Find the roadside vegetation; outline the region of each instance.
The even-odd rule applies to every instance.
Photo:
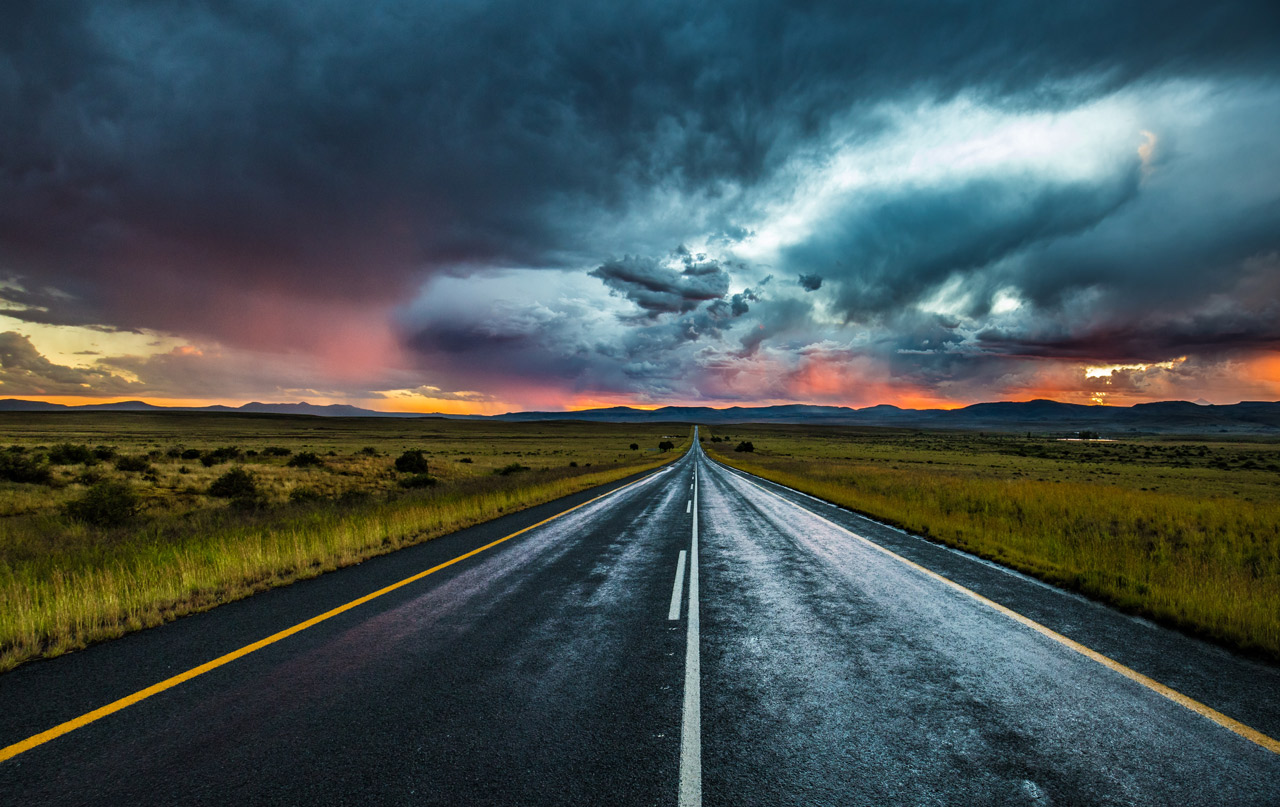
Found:
[[[690,442],[683,426],[556,423],[515,424],[427,419],[340,419],[276,416],[101,412],[103,413],[0,413],[0,672],[35,657],[52,656],[280,585],[319,574],[672,461]]]
[[[703,431],[704,446],[721,461],[1122,608],[1245,651],[1280,661],[1280,441],[1129,437],[1112,441],[1064,440],[1052,435],[1013,435],[745,425]]]

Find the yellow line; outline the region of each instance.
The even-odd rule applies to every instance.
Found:
[[[1114,671],[1164,697],[1202,716],[1269,751],[1280,754],[1280,742],[1177,691],[1069,638],[1009,608],[989,599],[846,528],[746,478],[740,477],[745,482],[810,515],[882,553],[952,588],[1078,653]]]
[[[29,750],[233,661],[398,589],[557,519],[572,512],[648,479],[656,470],[645,476],[574,506],[529,526],[337,607],[262,639],[200,665],[0,750],[0,763]]]

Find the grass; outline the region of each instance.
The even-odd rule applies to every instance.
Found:
[[[1129,611],[1271,660],[1280,660],[1280,443],[1264,440],[1227,442],[1203,439],[1135,438],[1112,442],[1068,442],[1045,437],[803,427],[735,426],[704,433],[709,451],[726,463],[998,562]],[[754,452],[736,452],[734,446],[751,441]]]
[[[32,658],[52,656],[350,564],[660,465],[679,453],[657,451],[659,441],[674,438],[682,450],[689,441],[684,426],[557,423],[513,424],[425,419],[353,419],[164,413],[11,413],[0,415],[0,444],[51,470],[48,484],[0,482],[0,672]],[[121,483],[136,497],[138,513],[120,526],[86,523],[74,505]],[[253,478],[253,496],[211,496],[210,487],[230,471]],[[49,465],[48,456],[66,460],[64,445],[104,446],[103,458],[63,465]],[[395,460],[405,452],[422,451],[430,475],[395,471]],[[208,467],[191,453],[225,455]],[[295,461],[303,453],[315,454],[321,464]]]

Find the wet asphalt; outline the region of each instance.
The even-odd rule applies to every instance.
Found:
[[[377,804],[676,804],[679,792],[691,568],[686,568],[678,619],[668,619],[678,555],[691,549],[694,466],[698,468],[701,795],[707,805],[874,804],[1280,804],[1280,757],[835,529],[834,522],[1277,738],[1280,734],[1280,670],[1125,615],[785,489],[723,468],[697,452],[550,523],[1,763],[0,805]],[[0,675],[0,748],[597,496],[605,487],[154,629]]]

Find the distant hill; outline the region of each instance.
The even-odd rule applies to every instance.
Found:
[[[212,412],[349,417],[443,417],[459,419],[523,422],[566,420],[597,422],[693,422],[706,424],[767,423],[840,425],[1066,433],[1089,430],[1105,433],[1280,434],[1280,402],[1244,402],[1232,405],[1212,405],[1180,401],[1155,402],[1127,407],[1079,405],[1046,400],[982,403],[952,410],[933,409],[917,410],[881,405],[858,409],[840,406],[796,405],[721,408],[668,406],[653,410],[616,407],[567,412],[516,412],[493,416],[461,416],[388,413],[342,405],[315,405],[307,403],[249,403],[239,407],[214,406],[193,408],[158,406],[139,401],[130,401],[76,406],[8,399],[0,400],[0,411],[49,412],[68,411]]]

